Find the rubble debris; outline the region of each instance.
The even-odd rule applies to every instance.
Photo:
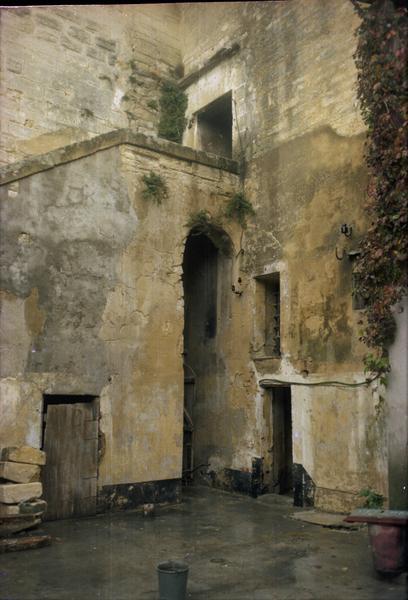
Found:
[[[40,475],[40,465],[21,463],[8,461],[4,461],[0,463],[0,478],[17,483],[29,483],[39,481]]]
[[[1,455],[1,460],[14,462],[31,464],[43,466],[46,462],[46,457],[45,452],[33,447],[27,446],[22,446],[20,447],[8,447],[3,449]]]
[[[38,535],[36,536],[24,536],[12,538],[0,539],[0,553],[10,552],[24,550],[33,549],[51,545],[51,535]]]
[[[42,484],[39,482],[25,483],[11,483],[7,482],[7,483],[0,484],[0,502],[7,504],[15,504],[23,501],[27,501],[36,498],[40,498],[42,494]]]
[[[46,509],[46,502],[42,500],[41,465],[45,465],[45,453],[35,448],[24,446],[20,447],[4,448],[1,453],[0,472],[0,538],[9,538],[15,534],[38,526],[41,522],[42,516]],[[27,543],[27,547],[31,547],[31,542]]]

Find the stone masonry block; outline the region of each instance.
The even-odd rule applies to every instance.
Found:
[[[45,30],[38,34],[37,39],[56,44],[58,41],[58,36],[54,34]]]
[[[36,448],[28,446],[22,446],[18,447],[13,447],[3,448],[1,455],[1,461],[10,461],[20,463],[24,463],[38,465],[45,465],[46,461],[46,456],[44,452]]]
[[[37,14],[36,17],[37,22],[41,25],[48,28],[58,31],[62,30],[62,26],[57,19],[55,19],[44,14]]]
[[[104,38],[100,37],[96,37],[96,45],[101,48],[110,52],[114,52],[116,49],[116,42],[112,40],[108,40]]]
[[[62,35],[61,40],[61,45],[67,49],[79,53],[81,53],[81,47],[78,43],[71,40],[67,37]]]
[[[82,22],[81,21],[80,17],[73,13],[72,10],[66,9],[65,9],[58,7],[58,8],[55,12],[56,15],[61,18],[65,20],[69,21],[73,23],[79,24]]]
[[[101,61],[104,61],[105,55],[102,51],[98,49],[91,46],[87,50],[87,56],[94,59]]]
[[[89,34],[81,29],[77,27],[73,26],[71,26],[68,31],[68,35],[82,43],[89,43],[91,38]]]
[[[46,500],[35,500],[30,502],[24,502],[17,504],[0,504],[0,518],[8,518],[17,517],[21,515],[25,516],[28,515],[32,515],[41,516],[45,512],[47,505]]]
[[[9,58],[7,61],[7,70],[14,73],[19,74],[21,74],[22,70],[22,63],[19,61],[13,58]]]
[[[40,479],[40,466],[36,465],[6,461],[7,462],[0,462],[0,478],[17,483],[29,483],[41,480]]]
[[[97,24],[93,21],[89,19],[86,19],[86,26],[88,30],[94,32],[98,31],[99,28]]]
[[[18,10],[14,10],[13,13],[15,16],[20,17],[25,17],[30,15],[31,13],[31,9],[26,7],[18,7]]]
[[[14,518],[4,519],[0,519],[0,537],[6,537],[27,529],[30,529],[40,524],[41,523],[41,519],[35,515],[29,515],[27,516]]]
[[[41,497],[42,493],[42,484],[38,482],[33,483],[17,484],[5,483],[7,484],[0,484],[0,502],[7,504],[15,504],[37,498]]]

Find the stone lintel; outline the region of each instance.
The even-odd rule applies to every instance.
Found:
[[[231,57],[237,53],[240,49],[240,44],[236,42],[230,46],[224,47],[219,50],[212,56],[200,67],[194,71],[187,75],[179,81],[179,87],[182,89],[186,89],[186,88],[223,61]]]

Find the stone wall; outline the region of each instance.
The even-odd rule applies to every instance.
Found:
[[[238,404],[246,409],[246,419],[231,433],[237,440],[232,458],[226,455],[224,461],[217,456],[218,466],[250,471],[254,455],[264,459],[267,471],[271,462],[271,391],[260,392],[256,382],[274,379],[292,387],[293,461],[302,467],[315,484],[315,504],[327,509],[347,510],[354,505],[359,488],[369,485],[387,495],[386,423],[380,391],[374,386],[352,386],[365,380],[362,363],[364,349],[358,338],[360,313],[352,308],[352,263],[346,253],[355,249],[366,225],[363,210],[366,175],[363,158],[364,130],[355,95],[354,33],[358,20],[348,0],[334,3],[301,0],[294,2],[220,3],[210,7],[182,6],[182,22],[186,32],[184,54],[188,84],[190,128],[185,133],[185,143],[195,146],[198,142],[194,113],[231,89],[233,97],[233,156],[246,159],[244,191],[256,210],[243,237],[244,253],[239,256],[236,273],[242,278],[242,311],[241,346],[249,349],[249,359],[244,371],[236,373]],[[269,357],[264,347],[262,324],[263,299],[258,289],[264,275],[281,272],[281,358]],[[194,73],[221,48],[230,48],[237,43],[240,49],[194,79]],[[340,234],[340,224],[347,223],[354,227],[351,240]],[[341,381],[346,385],[338,387],[326,381]],[[339,255],[346,254],[342,261],[336,260],[336,248]]]
[[[205,369],[214,368],[198,385],[197,455],[210,464],[208,475],[219,485],[230,487],[234,476],[250,489],[254,466],[262,460],[266,480],[272,468],[272,383],[291,386],[294,464],[314,484],[316,504],[326,509],[347,510],[354,505],[359,488],[370,486],[388,496],[385,392],[375,384],[365,385],[358,323],[361,313],[352,308],[352,263],[347,253],[355,249],[366,225],[363,208],[366,173],[363,160],[364,130],[355,95],[354,32],[359,22],[349,1],[297,0],[290,2],[263,2],[47,8],[23,8],[2,11],[4,162],[61,148],[58,155],[37,158],[16,176],[10,166],[2,211],[10,226],[5,241],[4,329],[10,344],[4,359],[4,420],[13,439],[6,444],[39,444],[42,393],[86,393],[100,396],[107,450],[100,468],[101,486],[179,477],[181,455],[183,308],[181,275],[188,216],[202,208],[218,219],[230,192],[242,189],[257,211],[243,231],[237,223],[220,218],[234,248],[224,283],[220,333]],[[179,82],[189,96],[184,145],[198,148],[197,111],[231,90],[233,157],[243,165],[240,184],[223,162],[159,141],[136,145],[123,138],[119,145],[101,140],[67,149],[66,144],[122,127],[155,134],[158,120],[157,101],[162,78],[182,76],[181,61],[186,72]],[[264,341],[262,277],[280,273],[281,303],[281,357],[268,356]],[[164,206],[147,205],[141,195],[141,175],[152,170],[166,174],[171,198]],[[339,233],[343,222],[353,226],[351,239]],[[400,450],[392,446],[393,461]]]
[[[33,154],[37,154],[117,128],[126,127],[151,133],[157,129],[158,114],[157,103],[162,78],[174,77],[174,70],[180,62],[178,19],[178,8],[173,4],[164,5],[112,6],[20,7],[1,10],[2,58],[1,94],[2,114],[2,147],[0,159],[2,164]]]
[[[0,446],[32,444],[38,448],[41,444],[43,394],[99,396],[101,411],[100,429],[104,442],[104,454],[99,467],[99,488],[181,478],[183,418],[183,307],[182,262],[189,215],[200,208],[216,215],[238,183],[233,161],[221,169],[223,162],[171,143],[128,135],[116,140],[106,135],[64,150],[64,162],[58,163],[59,151],[43,156],[44,169],[35,158],[13,166],[12,180],[1,188],[2,222],[1,249],[3,257],[2,288],[2,380]],[[143,197],[143,176],[153,172],[162,176],[168,187],[168,199],[160,205]],[[232,348],[231,329],[222,344]],[[227,373],[232,359],[227,357]]]

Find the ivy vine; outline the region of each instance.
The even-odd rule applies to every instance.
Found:
[[[387,348],[393,339],[395,327],[393,308],[407,292],[408,224],[408,155],[407,144],[408,110],[407,44],[408,36],[408,10],[400,3],[389,0],[375,0],[369,4],[361,4],[356,0],[351,0],[361,19],[357,32],[358,42],[354,57],[358,73],[358,92],[363,118],[367,126],[367,138],[365,154],[369,176],[366,207],[370,220],[370,225],[360,245],[361,254],[357,264],[357,293],[366,299],[365,317],[361,339],[375,351],[368,354],[365,359],[366,369],[383,374],[390,370]]]

